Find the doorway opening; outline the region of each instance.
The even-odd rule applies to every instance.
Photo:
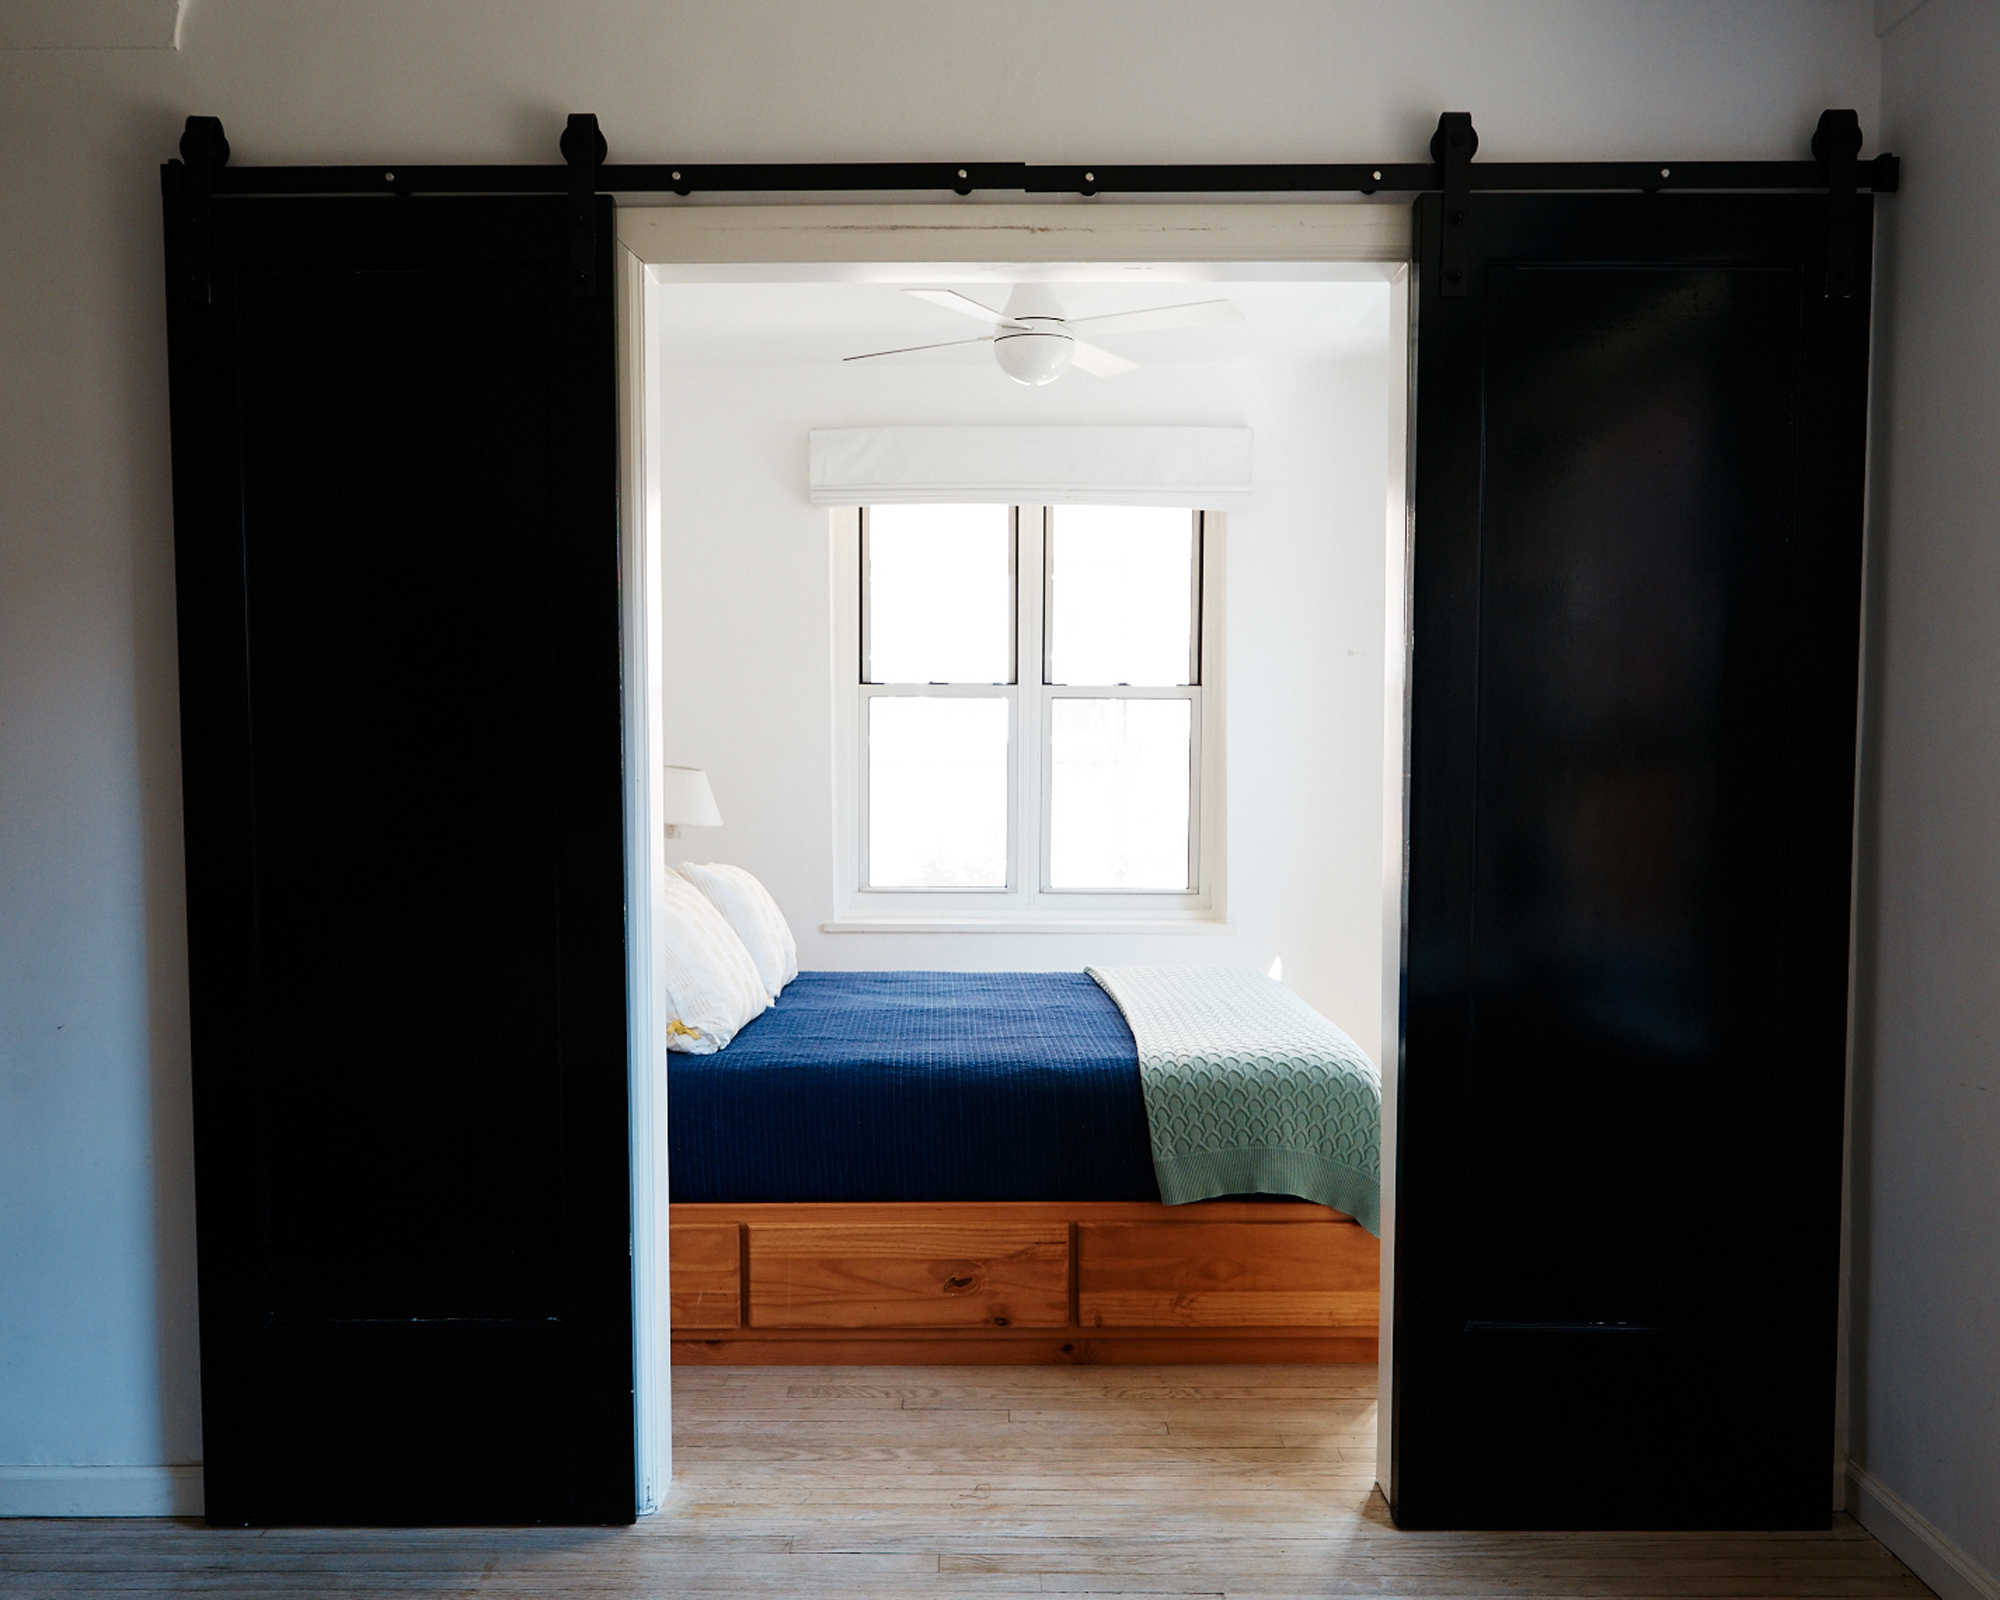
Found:
[[[1280,970],[1386,1067],[1395,1059],[1400,960],[1405,668],[1408,217],[1401,207],[1359,205],[678,207],[620,212],[621,327],[638,1506],[655,1509],[671,1480],[672,1307],[710,1254],[749,1295],[747,1230],[690,1242],[681,1279],[670,1261],[669,1065],[653,921],[674,862],[713,854],[765,877],[792,922],[807,967],[1014,969],[1182,962]],[[1258,472],[1249,510],[1205,517],[1204,636],[1214,653],[1214,914],[1194,923],[1141,928],[1107,913],[1073,926],[955,927],[909,915],[869,929],[841,897],[843,851],[859,831],[839,741],[843,618],[856,596],[839,514],[809,502],[805,436],[812,428],[909,425],[1251,427]],[[1140,374],[1068,374],[1048,388],[1010,384],[983,350],[927,354],[859,373],[842,356],[886,347],[902,334],[912,288],[949,291],[998,309],[1028,284],[1078,318],[1223,298],[1243,308],[1242,324],[1200,328],[1196,345],[1120,344]],[[657,773],[665,765],[708,769],[724,831],[668,842]],[[1393,1073],[1383,1072],[1381,1296],[1386,1307],[1393,1224]],[[1065,1293],[1075,1301],[1077,1228],[1133,1226],[1127,1218],[1056,1218],[1068,1246]]]

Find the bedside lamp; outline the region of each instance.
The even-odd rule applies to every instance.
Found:
[[[666,825],[665,836],[669,839],[679,839],[681,826],[718,826],[722,823],[705,770],[695,768],[667,765],[662,767],[662,814]]]

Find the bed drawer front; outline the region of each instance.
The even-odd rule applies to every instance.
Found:
[[[669,1254],[670,1317],[673,1330],[734,1330],[741,1326],[741,1230],[739,1224],[723,1222],[676,1223],[671,1223]]]
[[[1062,1328],[1068,1324],[1069,1232],[1063,1224],[892,1226],[784,1226],[752,1223],[749,1233],[751,1327],[778,1329],[937,1328],[999,1327]]]
[[[1173,1222],[1078,1224],[1078,1319],[1085,1328],[1239,1327],[1374,1328],[1378,1308],[1379,1245],[1365,1230],[1352,1223]]]

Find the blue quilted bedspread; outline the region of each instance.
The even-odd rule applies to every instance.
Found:
[[[1083,972],[804,972],[724,1050],[707,1056],[669,1054],[670,1197],[678,1202],[1041,1200],[1158,1200],[1134,1037],[1113,1001]]]

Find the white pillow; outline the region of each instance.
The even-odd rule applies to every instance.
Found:
[[[751,957],[727,921],[691,883],[670,873],[666,876],[659,920],[662,938],[659,958],[666,989],[668,1049],[707,1055],[725,1047],[740,1029],[772,1003]]]
[[[703,893],[739,936],[755,965],[765,988],[774,999],[799,971],[795,938],[776,902],[757,878],[743,868],[720,864],[700,865],[683,861],[678,870]]]

